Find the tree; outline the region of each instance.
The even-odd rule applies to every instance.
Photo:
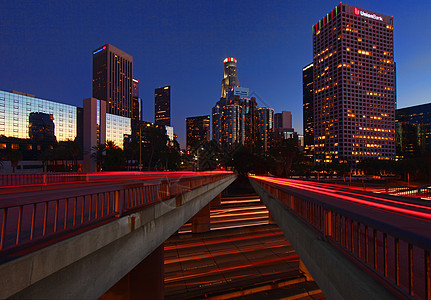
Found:
[[[276,175],[282,177],[289,177],[290,173],[294,159],[298,156],[299,151],[296,139],[291,138],[289,139],[277,139],[274,143],[273,147],[270,149],[270,153],[274,159],[276,164],[274,167]]]
[[[21,161],[23,158],[21,151],[20,151],[16,149],[14,150],[12,150],[8,153],[7,158],[10,162],[11,160],[11,165],[13,169],[13,173],[15,173],[15,170],[18,165],[19,161]]]
[[[91,148],[92,150],[91,157],[96,163],[96,165],[97,171],[101,171],[102,169],[104,158],[104,157],[106,154],[106,144],[100,144],[96,145]]]
[[[125,158],[124,151],[112,141],[107,141],[105,145],[105,148],[106,154],[103,160],[103,170],[108,171],[120,170],[124,170],[125,168]]]

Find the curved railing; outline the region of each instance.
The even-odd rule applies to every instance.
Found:
[[[329,242],[349,257],[361,267],[400,297],[427,299],[431,299],[431,276],[430,262],[431,240],[408,230],[390,225],[381,221],[323,202],[290,189],[288,191],[281,186],[258,178],[250,177],[280,201],[295,215]]]

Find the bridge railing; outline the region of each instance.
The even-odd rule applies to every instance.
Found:
[[[64,239],[103,224],[117,218],[137,211],[141,209],[161,202],[180,194],[210,183],[223,179],[231,174],[227,172],[222,173],[176,178],[170,178],[151,180],[132,181],[128,183],[108,185],[78,189],[71,194],[51,193],[45,194],[41,193],[28,196],[0,201],[0,263],[14,258],[30,247],[40,247],[53,241]]]
[[[431,299],[431,276],[430,263],[431,241],[421,236],[397,227],[392,226],[365,216],[333,206],[310,197],[305,196],[290,190],[286,191],[275,183],[270,183],[253,177],[256,182],[280,201],[295,215],[322,236],[326,240],[346,254],[355,262],[400,297],[413,297],[421,299]]]
[[[48,184],[51,183],[64,183],[86,181],[87,179],[87,174],[83,173],[0,173],[0,187],[20,185]]]

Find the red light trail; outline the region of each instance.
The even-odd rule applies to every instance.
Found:
[[[310,183],[305,184],[300,181],[285,179],[276,179],[267,177],[257,176],[252,177],[264,181],[275,183],[283,186],[287,186],[303,190],[326,195],[332,197],[342,200],[354,203],[376,208],[391,212],[412,216],[428,220],[431,220],[431,214],[427,212],[422,212],[404,208],[389,205],[375,202],[358,198],[357,197],[362,197],[379,201],[389,203],[407,206],[429,210],[431,211],[431,208],[426,206],[418,205],[391,200],[362,194],[356,194],[352,192],[342,192],[344,193],[348,193],[352,195],[356,195],[356,197],[346,196],[344,195],[338,194],[336,190],[332,189],[313,186],[310,186]]]

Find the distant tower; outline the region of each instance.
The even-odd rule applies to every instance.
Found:
[[[93,51],[93,89],[92,94],[95,99],[106,101],[107,109],[107,113],[130,118],[132,117],[132,90],[133,68],[133,57],[119,49],[109,44],[107,44]]]
[[[205,116],[188,117],[186,118],[187,146],[187,150],[191,150],[195,148],[200,142],[206,141],[210,141],[210,115],[203,115]]]
[[[313,158],[314,148],[314,130],[313,117],[314,113],[313,88],[313,62],[302,69],[303,73],[303,122],[304,150],[304,154],[308,157]]]
[[[132,119],[138,120],[142,120],[142,102],[140,98],[139,97],[139,80],[133,78],[132,83]]]
[[[166,86],[155,89],[155,124],[161,126],[170,126],[170,93],[171,87],[169,86]]]
[[[262,152],[267,152],[270,147],[271,139],[272,139],[273,127],[273,118],[274,112],[272,108],[271,108],[262,107],[257,109],[259,121],[259,126],[258,124],[260,140],[261,148]]]
[[[225,98],[227,97],[227,93],[231,90],[232,87],[239,87],[239,85],[237,77],[237,61],[234,57],[229,57],[224,60],[224,77],[222,80],[221,98]]]

